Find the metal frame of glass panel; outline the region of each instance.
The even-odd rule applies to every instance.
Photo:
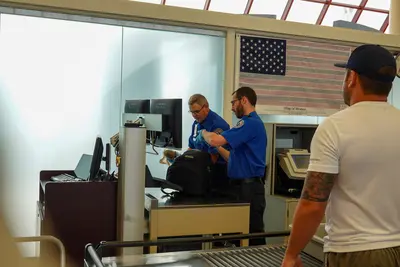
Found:
[[[351,4],[343,3],[339,0],[334,1],[332,0],[287,0],[286,5],[280,18],[282,20],[287,20],[290,13],[293,9],[294,3],[298,3],[300,5],[301,2],[310,2],[319,4],[323,5],[316,21],[315,22],[316,25],[320,25],[323,24],[324,19],[330,7],[334,6],[339,7],[348,8],[356,11],[355,12],[351,20],[352,23],[357,23],[363,11],[370,11],[376,13],[385,14],[386,17],[379,29],[381,32],[385,32],[388,28],[389,22],[389,7],[385,9],[376,8],[368,6],[368,0],[358,0],[359,4]],[[252,9],[253,5],[255,1],[269,1],[267,0],[247,0],[247,4],[246,4],[242,14],[246,14],[255,13]],[[213,0],[204,0],[204,10],[210,10],[210,6]],[[161,5],[168,5],[168,0],[159,0]],[[141,1],[146,1],[144,0],[138,0]],[[231,5],[231,3],[228,4]]]

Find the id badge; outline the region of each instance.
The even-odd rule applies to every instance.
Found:
[[[198,125],[196,122],[193,132],[193,139],[192,137],[193,141],[195,141],[198,133]]]

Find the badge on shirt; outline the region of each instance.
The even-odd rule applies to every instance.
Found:
[[[196,123],[194,127],[193,134],[193,141],[195,141],[198,133],[198,124]]]
[[[243,126],[244,124],[244,120],[242,120],[238,121],[238,122],[234,128],[239,128]]]

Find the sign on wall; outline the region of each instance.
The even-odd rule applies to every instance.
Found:
[[[237,86],[249,86],[256,90],[258,96],[257,109],[258,114],[286,114],[320,116],[328,116],[346,107],[343,101],[342,87],[345,76],[345,70],[333,66],[334,63],[347,62],[351,50],[351,46],[346,46],[302,40],[237,35],[237,53],[239,57],[236,70]]]

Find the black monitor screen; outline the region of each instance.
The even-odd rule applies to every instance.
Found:
[[[182,100],[180,99],[155,99],[151,100],[151,113],[154,114],[174,115],[176,108],[180,105],[182,108]]]
[[[89,178],[92,182],[92,180],[96,179],[99,173],[102,159],[103,155],[103,151],[104,149],[102,139],[99,137],[97,137],[95,143],[92,159],[90,169],[90,176]]]
[[[165,128],[164,132],[158,134],[158,138],[162,138],[167,135],[164,134],[170,134],[173,142],[173,147],[178,148],[182,148],[182,99],[151,99],[150,112],[152,114],[160,114],[164,115],[163,118],[163,125],[167,126]]]
[[[144,99],[142,100],[126,100],[125,103],[125,113],[143,113],[147,114],[150,113],[150,100],[148,99]]]

